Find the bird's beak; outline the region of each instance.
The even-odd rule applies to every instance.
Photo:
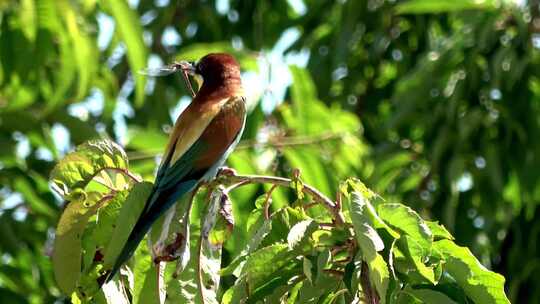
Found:
[[[180,60],[179,65],[182,71],[186,72],[188,75],[192,75],[192,76],[196,74],[195,71],[196,71],[195,62],[181,61]]]

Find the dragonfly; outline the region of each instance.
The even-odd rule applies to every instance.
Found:
[[[192,86],[190,81],[188,72],[193,65],[186,61],[178,61],[165,66],[154,68],[150,68],[142,69],[137,73],[144,75],[154,77],[166,76],[180,71],[181,72],[185,82],[193,97],[195,96],[195,92]]]

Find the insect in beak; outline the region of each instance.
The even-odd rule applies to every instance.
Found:
[[[196,67],[196,66],[195,62],[181,61],[179,62],[178,63],[178,67],[187,74],[192,76],[195,75]]]
[[[196,94],[191,84],[189,77],[189,75],[195,76],[196,75],[195,71],[196,71],[195,63],[190,62],[186,61],[181,61],[177,63],[177,64],[182,73],[184,80],[190,91],[192,95],[193,98]]]

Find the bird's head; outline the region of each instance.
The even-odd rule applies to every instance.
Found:
[[[231,80],[233,81],[240,80],[240,67],[237,61],[232,55],[224,53],[210,53],[202,58],[197,62],[188,62],[184,61],[180,63],[181,68],[189,74],[193,76],[200,76],[205,84],[220,84]]]

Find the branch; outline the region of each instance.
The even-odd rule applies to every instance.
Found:
[[[378,295],[371,285],[369,277],[369,269],[367,263],[364,261],[362,261],[361,268],[361,276],[360,281],[365,298],[365,302],[369,304],[379,304],[380,300]]]
[[[264,184],[266,183],[284,187],[290,187],[291,179],[287,178],[270,176],[256,175],[237,175],[228,171],[224,174],[222,170],[216,178],[216,182],[220,184],[234,184],[226,189],[229,191],[242,186],[252,184]],[[316,202],[320,203],[330,211],[334,217],[337,225],[343,225],[345,221],[339,205],[334,202],[315,188],[307,184],[304,184],[302,191],[307,195],[311,196]]]

